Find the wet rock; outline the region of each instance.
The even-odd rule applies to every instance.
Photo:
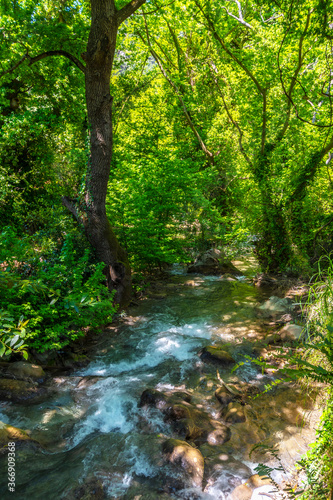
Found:
[[[166,408],[167,404],[167,398],[164,393],[154,389],[146,389],[142,394],[138,405],[139,407],[148,406],[159,408],[159,409]]]
[[[229,427],[222,425],[221,426],[220,422],[216,429],[208,433],[207,438],[207,442],[211,445],[216,446],[221,445],[230,440],[231,435],[231,431]]]
[[[199,445],[207,441],[216,446],[224,443],[230,439],[230,429],[224,424],[218,420],[214,420],[211,416],[201,409],[199,409],[190,403],[191,399],[191,395],[185,392],[171,392],[166,394],[154,389],[148,389],[143,392],[139,403],[139,407],[151,407],[159,409],[164,415],[164,421],[172,426],[173,431],[182,439],[186,439]]]
[[[77,389],[84,389],[94,385],[102,379],[104,377],[94,376],[83,376],[85,377],[80,377],[80,379],[77,385],[76,386]]]
[[[275,318],[278,316],[289,312],[292,302],[289,298],[281,298],[273,296],[266,301],[258,308],[260,315],[266,318]]]
[[[257,474],[253,474],[247,481],[246,484],[253,489],[259,488],[260,487],[266,485],[272,484],[271,480],[269,478],[265,478],[265,479]]]
[[[103,487],[102,482],[95,478],[87,481],[82,485],[77,486],[71,489],[63,498],[65,500],[105,500],[108,498],[105,492]]]
[[[231,262],[226,260],[224,253],[217,249],[211,249],[203,253],[198,256],[193,264],[188,267],[187,272],[190,273],[195,273],[209,275],[223,274],[226,273],[233,275],[238,274],[242,274],[237,269]]]
[[[31,379],[37,381],[42,381],[45,377],[45,373],[41,366],[33,364],[27,362],[19,361],[11,364],[7,369],[6,374],[22,380]]]
[[[175,439],[168,439],[163,445],[163,453],[167,462],[178,468],[181,467],[184,472],[184,479],[188,482],[197,487],[201,487],[204,473],[204,458],[199,450],[190,446],[187,442]]]
[[[24,430],[11,426],[0,421],[0,448],[1,448],[11,442],[15,441],[16,444],[19,441],[27,441],[31,440],[31,439],[28,434]]]
[[[206,346],[201,352],[200,356],[203,361],[214,362],[219,364],[222,366],[227,366],[235,363],[235,361],[232,357],[227,351],[222,348],[213,346]]]
[[[200,448],[205,460],[205,478],[208,488],[212,485],[218,490],[223,491],[226,496],[230,498],[227,494],[232,492],[236,487],[241,485],[244,480],[252,473],[251,469],[239,460],[235,459],[232,455],[218,448],[213,447],[207,444],[200,447]]]
[[[35,383],[20,380],[10,379],[0,379],[0,400],[11,401],[15,403],[23,403],[27,401],[32,402],[39,401],[40,399],[48,394],[48,390],[44,387],[42,387]]]
[[[242,484],[238,486],[232,491],[230,498],[232,500],[250,500],[252,497],[252,493],[253,493],[251,488],[245,484]]]
[[[246,421],[246,418],[244,408],[240,403],[235,402],[231,402],[230,404],[229,402],[224,418],[226,422],[234,424],[237,423],[241,423]]]
[[[300,339],[301,336],[303,331],[303,327],[299,325],[293,324],[289,324],[285,326],[284,326],[280,332],[280,336],[281,340],[286,341],[294,341]]]
[[[185,418],[172,423],[173,430],[177,433],[178,436],[184,439],[195,442],[203,436],[203,430],[194,423],[193,419],[189,418]]]
[[[215,392],[215,396],[220,403],[223,407],[228,406],[228,404],[236,397],[233,395],[229,392],[223,387],[219,387]]]
[[[120,496],[121,500],[155,500],[159,499],[164,500],[170,500],[173,498],[166,493],[159,490],[153,490],[145,486],[141,485],[136,485],[130,487],[125,495],[121,497]]]
[[[192,401],[192,397],[190,393],[183,391],[176,391],[171,393],[173,398],[178,398],[178,400],[181,400],[186,402],[189,403]]]

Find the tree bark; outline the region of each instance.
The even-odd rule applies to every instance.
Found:
[[[119,244],[106,215],[106,200],[112,153],[112,98],[110,94],[110,83],[112,67],[116,46],[117,33],[119,25],[137,9],[146,0],[133,0],[117,13],[114,0],[91,0],[91,26],[86,53],[82,55],[86,63],[85,74],[86,103],[90,132],[90,148],[91,156],[86,178],[86,185],[84,202],[78,211],[80,220],[83,224],[87,238],[95,250],[97,258],[105,264],[105,271],[108,287],[111,291],[115,290],[115,301],[123,306],[129,303],[131,292],[131,270],[126,252]]]

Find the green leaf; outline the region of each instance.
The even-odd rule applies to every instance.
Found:
[[[10,346],[13,347],[14,344],[18,341],[20,337],[19,335],[15,335],[11,340],[10,342]]]

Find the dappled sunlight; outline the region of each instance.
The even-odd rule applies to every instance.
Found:
[[[102,466],[108,443],[113,443],[114,462],[118,468],[112,468],[103,476],[111,498],[115,498],[117,491],[125,491],[132,486],[136,474],[146,474],[146,478],[155,476],[157,470],[166,466],[160,456],[161,442],[169,437],[192,440],[205,457],[207,469],[206,498],[215,498],[230,490],[231,486],[247,479],[259,461],[269,464],[274,464],[259,448],[251,455],[253,447],[263,442],[272,445],[278,445],[282,462],[287,465],[297,458],[313,437],[313,422],[316,415],[313,400],[302,393],[298,387],[285,385],[274,392],[255,396],[265,385],[274,380],[275,364],[263,371],[252,363],[243,363],[245,355],[263,356],[270,361],[275,349],[262,342],[272,329],[256,313],[256,307],[266,298],[257,289],[245,282],[231,282],[220,279],[194,278],[190,280],[185,276],[175,275],[170,278],[176,281],[177,287],[169,287],[165,300],[146,300],[122,314],[116,327],[105,330],[97,345],[95,358],[88,366],[69,377],[54,377],[54,383],[62,393],[63,400],[51,402],[40,410],[32,409],[24,417],[24,427],[32,429],[32,436],[54,453],[74,453],[76,465],[80,470],[80,457],[88,448],[91,462],[85,460],[85,474],[93,468]],[[202,353],[210,346],[213,359],[205,359]],[[222,391],[220,398],[226,398],[228,406],[223,406],[216,394],[217,390]],[[191,489],[184,489],[184,498],[191,498]],[[10,415],[13,408],[4,407],[3,413]],[[148,389],[146,404],[140,402]],[[235,372],[231,371],[237,362],[241,364]],[[115,484],[111,483],[116,474],[120,474]],[[223,360],[232,364],[220,365]],[[219,351],[220,358],[214,360]]]

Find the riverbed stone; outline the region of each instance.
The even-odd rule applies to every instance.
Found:
[[[253,492],[251,488],[245,484],[242,484],[238,486],[232,491],[230,498],[232,500],[249,500],[252,498],[252,494]]]
[[[204,459],[201,453],[198,449],[194,448],[186,442],[184,441],[171,438],[164,442],[162,448],[166,461],[177,468],[181,467],[185,474],[185,478],[191,482],[193,486],[201,487],[204,473]]]
[[[48,393],[47,389],[33,382],[21,381],[23,380],[8,379],[2,378],[4,379],[0,379],[0,400],[11,401],[15,403],[24,403],[27,401],[31,402],[38,401]]]
[[[23,430],[4,423],[0,421],[0,448],[7,445],[9,442],[13,442],[13,440],[16,444],[18,441],[30,441],[31,439],[27,433],[27,432]]]
[[[253,489],[259,488],[260,487],[266,485],[272,484],[272,481],[267,477],[259,476],[259,474],[255,474],[251,476],[250,477],[246,482],[247,485]]]
[[[282,328],[280,332],[280,336],[281,340],[286,341],[294,341],[299,340],[301,336],[303,331],[303,327],[299,325],[293,324],[288,324]]]
[[[271,296],[270,298],[261,305],[258,308],[260,316],[267,318],[275,318],[278,316],[289,312],[291,307],[292,301],[288,298],[280,298],[275,296]]]
[[[227,273],[231,275],[239,274],[240,276],[241,272],[231,263],[232,262],[227,260],[224,253],[220,250],[214,248],[202,253],[198,255],[194,263],[188,267],[187,272],[190,273],[196,273],[200,274],[209,275],[223,274]]]
[[[206,361],[220,364],[222,366],[228,366],[235,363],[234,358],[224,349],[220,347],[212,346],[205,346],[201,352],[200,356],[203,361]]]
[[[171,422],[176,421],[183,419],[191,419],[191,416],[190,405],[186,406],[184,401],[184,403],[173,404],[173,405],[166,409],[166,414],[165,421]]]
[[[172,427],[175,433],[180,437],[189,441],[195,442],[202,437],[203,433],[202,429],[196,425],[192,418],[186,418],[173,422],[172,423]]]
[[[218,425],[217,428],[207,434],[207,441],[210,445],[214,446],[218,446],[223,444],[229,440],[230,440],[231,435],[231,431],[229,427],[225,425],[219,423],[219,427]]]
[[[245,422],[246,418],[244,408],[240,403],[234,402],[232,402],[228,404],[225,416],[224,417],[225,421],[232,424]]]
[[[101,481],[95,478],[86,480],[84,484],[75,486],[64,496],[64,500],[93,500],[91,499],[98,500],[106,500],[108,497],[104,490],[103,485]]]
[[[45,373],[42,367],[38,365],[29,363],[28,362],[18,361],[10,364],[6,371],[8,375],[10,375],[18,379],[24,380],[28,379],[32,379],[36,381],[42,381],[45,377]]]
[[[149,388],[149,389],[144,390],[140,398],[139,404],[138,405],[139,407],[148,406],[155,407],[161,409],[166,407],[167,405],[167,398],[163,392],[153,389]]]
[[[215,396],[220,403],[224,408],[226,406],[236,397],[229,392],[223,387],[219,387],[215,392]]]

